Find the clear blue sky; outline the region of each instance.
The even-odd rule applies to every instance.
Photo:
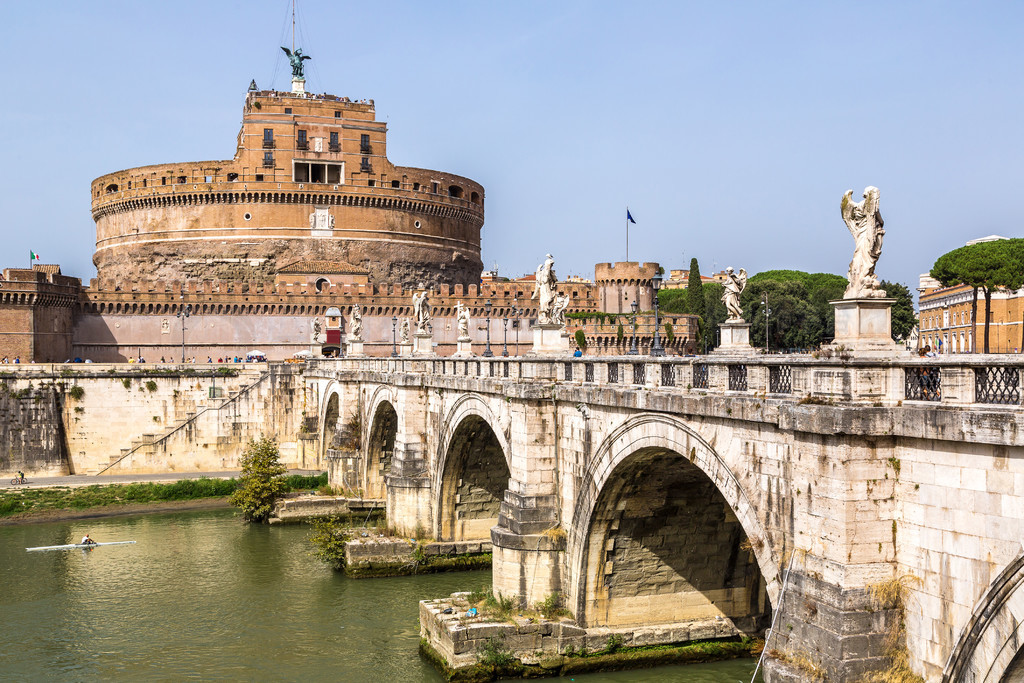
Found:
[[[509,276],[532,272],[547,251],[555,255],[558,274],[592,276],[594,262],[624,260],[624,208],[631,209],[630,259],[658,261],[667,268],[685,267],[695,255],[704,273],[730,265],[750,271],[785,268],[845,274],[854,244],[838,213],[842,192],[877,185],[887,234],[877,274],[913,287],[939,254],[988,233],[1019,237],[1017,201],[1024,163],[1022,3],[625,2],[354,2],[300,1],[298,43],[314,60],[307,63],[307,89],[375,101],[378,117],[389,122],[389,156],[394,163],[449,171],[473,178],[486,186],[483,262]],[[94,225],[90,217],[89,184],[98,175],[143,164],[231,158],[247,83],[288,90],[289,70],[279,46],[290,44],[288,1],[257,2],[6,2],[0,14],[7,34],[3,73],[9,97],[3,112],[6,157],[2,167],[4,266],[27,266],[29,249],[85,280],[93,276]]]

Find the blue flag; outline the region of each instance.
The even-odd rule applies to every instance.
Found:
[[[636,222],[631,215],[629,210],[627,207],[627,221],[631,223],[636,224]]]

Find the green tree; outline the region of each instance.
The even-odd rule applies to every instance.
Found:
[[[944,286],[966,285],[973,288],[972,321],[977,321],[977,301],[979,289],[985,296],[984,352],[989,353],[991,298],[992,290],[1002,288],[1017,290],[1024,284],[1024,239],[1016,238],[968,245],[951,251],[939,257],[929,273]],[[976,338],[976,332],[971,336]]]
[[[575,341],[577,346],[582,352],[586,352],[587,344],[585,333],[582,329],[577,329],[574,334]]]
[[[692,258],[691,260],[686,291],[686,307],[683,312],[694,315],[702,316],[705,312],[705,296],[697,258]]]
[[[283,476],[287,470],[279,461],[279,450],[275,441],[263,436],[249,442],[240,460],[241,472],[238,489],[232,494],[230,501],[232,505],[241,508],[245,521],[263,523],[269,518],[276,500],[288,489]]]
[[[891,333],[894,340],[903,340],[907,338],[917,323],[914,311],[912,295],[908,287],[902,284],[882,280],[880,284],[885,291],[888,298],[896,299],[891,310]]]

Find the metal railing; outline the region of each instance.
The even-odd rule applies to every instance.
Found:
[[[792,370],[790,366],[769,366],[769,393],[792,393]]]
[[[703,363],[697,364],[696,362],[693,366],[693,380],[692,384],[694,389],[701,389],[705,390],[709,388],[709,374],[708,365]]]
[[[747,374],[747,365],[728,365],[728,389],[731,391],[747,391],[748,387]]]
[[[661,364],[661,385],[670,387],[675,386],[675,365],[671,364]]]
[[[616,362],[612,362],[607,364],[607,380],[609,384],[619,384],[619,364]]]
[[[1019,405],[1021,403],[1020,372],[1018,368],[995,366],[996,367],[975,368],[975,402],[987,404]]]
[[[939,367],[907,367],[905,371],[905,394],[906,400],[913,400],[937,402],[941,400],[941,373]]]
[[[646,384],[646,364],[642,363],[632,363],[633,375],[633,384],[638,385],[642,385]]]

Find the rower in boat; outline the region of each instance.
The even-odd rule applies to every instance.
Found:
[[[94,545],[97,543],[89,536],[91,535],[87,534],[82,538],[80,545]]]

